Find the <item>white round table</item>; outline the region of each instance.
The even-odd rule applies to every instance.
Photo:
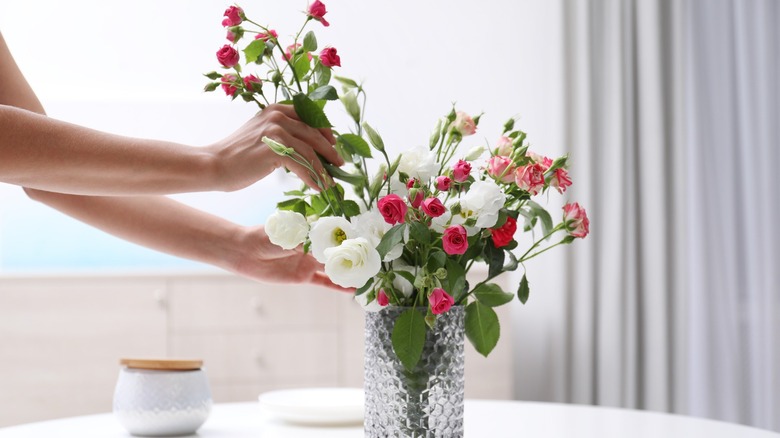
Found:
[[[779,438],[780,434],[732,424],[682,416],[631,410],[547,403],[467,400],[465,410],[465,436],[471,438],[491,437],[568,438],[645,438]],[[362,425],[351,427],[316,427],[287,424],[268,417],[261,411],[258,403],[216,404],[209,419],[194,437],[248,438],[252,437],[275,438],[292,438],[363,437]],[[43,437],[72,438],[126,438],[130,436],[109,413],[34,423],[0,429],[0,438]]]

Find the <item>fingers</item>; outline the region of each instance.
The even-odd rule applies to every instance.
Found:
[[[282,137],[282,144],[293,149],[302,156],[305,161],[309,163],[316,173],[316,179],[309,169],[289,158],[285,158],[287,168],[303,180],[303,182],[316,190],[321,190],[320,182],[326,188],[332,186],[332,181],[313,150],[305,143],[297,138],[285,133]]]
[[[299,119],[293,107],[288,105],[273,105],[273,109],[285,115],[289,120],[284,123],[286,131],[292,135],[310,146],[316,152],[323,156],[329,162],[336,165],[343,165],[344,161],[338,154],[336,150],[333,146],[336,142],[331,130],[328,128],[315,129],[307,125]]]
[[[351,288],[344,288],[335,284],[329,279],[325,273],[321,272],[315,272],[311,278],[310,283],[317,285],[322,286],[338,291],[346,293],[354,293],[355,290]]]

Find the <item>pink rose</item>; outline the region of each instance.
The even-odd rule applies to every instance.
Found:
[[[221,86],[226,95],[230,96],[234,96],[238,90],[236,83],[238,79],[235,75],[229,74],[224,74],[221,79]]]
[[[572,182],[568,175],[568,173],[564,168],[559,168],[555,170],[550,178],[550,186],[554,187],[561,194],[565,192],[567,187],[571,186]]]
[[[505,224],[498,228],[494,229],[490,229],[492,239],[495,247],[500,248],[505,246],[509,244],[514,239],[514,235],[517,229],[517,222],[513,217],[509,216]]]
[[[285,53],[282,57],[284,61],[288,61],[291,60],[297,50],[301,47],[301,43],[296,43],[290,45],[286,48]],[[309,60],[313,59],[311,54],[307,52],[307,54]]]
[[[328,67],[341,66],[340,62],[340,58],[337,54],[337,49],[331,47],[327,47],[321,51],[320,56],[320,61],[324,66]]]
[[[446,176],[440,176],[436,178],[436,186],[438,190],[443,191],[447,191],[450,189],[451,185],[452,182],[450,178]]]
[[[223,27],[229,27],[231,24],[230,20],[228,18],[224,18],[226,19],[223,19],[222,23],[221,23]]]
[[[262,32],[255,35],[254,39],[259,39],[263,41],[267,41],[272,37],[276,39],[277,37],[278,39],[278,32],[272,29],[267,33],[262,33]]]
[[[251,74],[243,78],[244,85],[247,90],[251,91],[262,92],[262,80]]]
[[[377,205],[381,214],[386,222],[392,225],[405,222],[405,217],[408,208],[405,202],[398,195],[392,194],[386,196],[379,200]]]
[[[514,179],[514,173],[515,169],[512,159],[506,156],[499,156],[497,155],[490,158],[488,162],[488,174],[496,178],[505,183],[511,183]]]
[[[224,45],[216,54],[218,60],[224,67],[229,68],[235,66],[239,61],[239,54],[232,46],[228,45]]]
[[[329,22],[323,17],[327,12],[325,5],[319,0],[315,0],[308,8],[308,14],[311,18],[321,22],[325,27],[329,26]]]
[[[453,297],[448,294],[444,289],[440,288],[435,288],[429,297],[430,306],[432,314],[441,314],[447,312],[454,305],[454,301]]]
[[[457,182],[461,183],[467,180],[471,171],[471,164],[464,160],[460,160],[453,166],[453,179]]]
[[[563,220],[564,226],[571,236],[579,238],[585,238],[589,233],[589,220],[584,208],[580,207],[578,203],[570,203],[563,206],[564,213]]]
[[[515,182],[520,188],[534,195],[538,194],[544,188],[544,168],[540,163],[530,164],[531,165],[517,167],[515,174]]]
[[[443,233],[442,242],[443,248],[446,253],[450,255],[457,255],[464,254],[468,247],[467,233],[465,229],[462,225],[454,225],[447,228]]]
[[[425,214],[433,218],[441,216],[446,210],[446,208],[439,199],[435,197],[431,197],[422,202],[422,209]]]
[[[235,6],[230,6],[225,10],[224,14],[225,18],[222,23],[224,27],[227,24],[227,26],[236,26],[242,23],[244,14],[242,8]]]
[[[513,146],[512,139],[505,136],[501,136],[497,142],[496,147],[496,152],[495,150],[496,155],[507,156],[511,156],[513,150]]]
[[[383,307],[388,305],[389,301],[388,297],[385,292],[384,289],[379,289],[376,299],[378,304]]]
[[[452,125],[454,130],[465,136],[471,135],[475,133],[477,129],[474,120],[467,114],[461,111],[458,111]]]

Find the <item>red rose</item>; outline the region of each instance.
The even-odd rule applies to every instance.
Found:
[[[422,202],[422,209],[425,214],[433,218],[441,216],[446,210],[446,208],[441,202],[438,198],[432,197]]]
[[[278,33],[274,30],[272,29],[267,32],[269,33],[259,33],[253,38],[255,39],[259,39],[263,41],[267,41],[272,37],[276,39],[277,37],[278,39]]]
[[[450,178],[446,176],[440,176],[436,178],[436,186],[438,190],[443,191],[447,191],[449,190],[451,186],[451,182],[452,182]]]
[[[231,6],[225,10],[224,14],[225,18],[222,23],[224,27],[227,24],[227,26],[236,26],[242,23],[243,19],[243,10],[239,7],[235,6]]]
[[[328,67],[341,66],[340,62],[340,58],[337,54],[337,49],[331,47],[327,47],[321,51],[320,56],[320,61],[324,66]]]
[[[228,45],[224,45],[216,54],[218,60],[224,67],[229,68],[235,66],[239,61],[239,54],[232,46]]]
[[[262,81],[254,75],[250,74],[243,78],[244,85],[247,90],[251,91],[262,92]]]
[[[457,182],[461,183],[467,180],[471,171],[471,164],[463,160],[459,160],[453,168],[453,179]]]
[[[385,221],[392,225],[405,222],[405,216],[408,208],[405,202],[398,195],[392,194],[386,196],[379,200],[377,206]]]
[[[442,239],[443,250],[450,255],[457,255],[464,254],[468,247],[467,233],[465,229],[462,225],[453,225],[445,230]]]
[[[517,220],[510,216],[505,223],[505,224],[498,228],[494,229],[490,229],[491,234],[494,245],[497,249],[505,246],[509,244],[513,239],[513,237],[517,229]]]
[[[378,292],[376,299],[378,304],[383,307],[388,305],[389,304],[389,300],[384,290],[385,289],[380,289]]]
[[[222,76],[221,81],[221,86],[226,95],[230,96],[234,96],[238,89],[236,86],[237,77],[231,74],[227,74]]]
[[[429,297],[430,306],[432,314],[441,314],[447,312],[451,308],[454,303],[453,297],[448,294],[444,289],[440,288],[435,288]]]
[[[325,27],[329,26],[329,22],[323,17],[327,12],[325,5],[319,0],[315,0],[308,8],[308,14],[311,18],[321,22]]]

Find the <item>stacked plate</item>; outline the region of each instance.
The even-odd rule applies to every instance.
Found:
[[[291,423],[310,425],[358,425],[363,423],[364,403],[364,394],[362,389],[354,388],[310,388],[308,389],[296,389],[275,391],[264,393],[259,396],[259,402],[262,409],[266,414],[276,419]]]

